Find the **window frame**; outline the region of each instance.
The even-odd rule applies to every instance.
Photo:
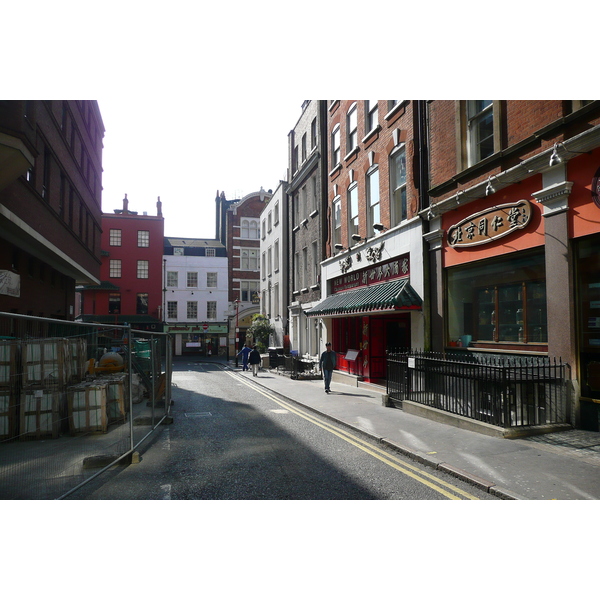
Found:
[[[259,270],[259,248],[240,248],[240,270],[247,271],[255,271]],[[254,267],[250,266],[255,263]],[[247,252],[247,256],[243,255]]]
[[[374,234],[373,225],[381,220],[381,205],[380,182],[380,174],[379,165],[373,165],[367,172],[365,176],[366,186],[366,195],[368,211],[367,213],[368,219],[367,225],[368,233]],[[377,200],[374,204],[372,190],[376,188],[377,196]],[[376,174],[377,185],[373,186],[373,179]],[[376,209],[377,215],[373,214]]]
[[[206,304],[206,316],[207,320],[216,320],[217,318],[217,302],[212,300],[208,300]]]
[[[188,300],[186,303],[186,319],[191,320],[198,321],[198,301],[192,301]]]
[[[348,186],[347,193],[347,214],[348,218],[347,223],[348,239],[351,240],[353,234],[359,234],[360,218],[358,186],[358,182],[354,181]],[[351,246],[351,242],[348,242]]]
[[[407,182],[408,178],[406,156],[406,145],[402,143],[393,149],[389,156],[390,199],[392,219],[393,219],[393,225],[399,224],[408,218],[408,202],[407,193],[408,193]],[[396,182],[397,174],[396,162],[401,155],[403,157],[404,169],[404,180],[400,183]],[[398,196],[400,196],[400,200],[398,203]]]
[[[331,134],[331,162],[332,160],[331,170],[341,163],[341,128],[339,123],[333,127]]]
[[[494,101],[468,100],[465,103],[466,135],[467,134],[466,144],[467,148],[467,165],[472,166],[494,154],[496,137],[495,132],[495,120]],[[492,133],[483,138],[480,138],[479,128],[488,118],[491,122],[489,128]],[[491,150],[484,154],[481,150],[484,143],[491,139]],[[490,102],[482,108],[477,107],[477,102]]]
[[[346,154],[350,153],[358,147],[358,105],[355,101],[347,111],[346,116]]]
[[[109,246],[114,247],[122,247],[122,229],[109,229]]]
[[[178,318],[178,302],[176,301],[167,301],[167,319],[172,319],[177,320]]]
[[[213,289],[218,287],[218,272],[207,272],[206,275],[206,287],[209,288]]]
[[[378,119],[378,112],[379,110],[378,101],[365,100],[364,104],[365,114],[365,127],[366,135],[375,130],[379,124]],[[374,102],[374,106],[372,106],[371,102]]]
[[[121,259],[109,259],[109,278],[122,278],[122,263]]]
[[[149,260],[138,260],[137,263],[136,274],[137,272],[137,279],[149,279]]]
[[[186,274],[186,287],[195,289],[198,288],[198,272],[196,271],[187,271]]]
[[[166,276],[167,276],[166,287],[170,288],[172,287],[177,288],[178,286],[178,278],[179,272],[177,271],[167,271]]]
[[[342,215],[341,196],[337,195],[333,200],[332,205],[332,217],[331,221],[332,225],[332,241],[334,246],[342,243],[341,233],[342,231]]]
[[[150,245],[150,231],[148,230],[138,230],[137,233],[137,246],[141,248],[142,247],[149,247]]]

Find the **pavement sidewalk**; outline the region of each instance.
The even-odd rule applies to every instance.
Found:
[[[600,433],[580,430],[571,430],[534,436],[524,439],[504,439],[473,432],[406,413],[400,409],[383,406],[382,392],[333,382],[330,394],[325,394],[322,380],[295,380],[275,370],[261,370],[257,378],[230,363],[228,367],[271,391],[361,432],[423,463],[452,474],[504,499],[556,500],[600,499]]]

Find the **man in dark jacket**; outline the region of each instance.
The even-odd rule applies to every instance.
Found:
[[[258,376],[258,372],[260,367],[261,357],[256,345],[254,345],[252,350],[249,356],[249,362],[252,367],[253,376]]]
[[[330,393],[330,387],[333,371],[336,367],[337,363],[335,352],[332,351],[332,347],[329,341],[326,345],[326,351],[321,354],[320,361],[320,367],[323,373],[323,377],[325,386],[325,392]]]

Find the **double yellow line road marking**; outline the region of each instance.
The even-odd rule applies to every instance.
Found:
[[[477,497],[452,485],[405,461],[375,445],[371,444],[336,426],[277,397],[252,381],[232,371],[224,371],[229,375],[278,405],[325,430],[389,466],[434,490],[449,499],[458,500],[464,499],[477,500]]]

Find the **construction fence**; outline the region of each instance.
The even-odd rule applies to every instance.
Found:
[[[170,421],[172,357],[168,334],[137,331],[128,326],[109,325],[47,319],[0,312],[0,499],[63,499],[108,469],[134,460],[139,447],[158,427]]]

